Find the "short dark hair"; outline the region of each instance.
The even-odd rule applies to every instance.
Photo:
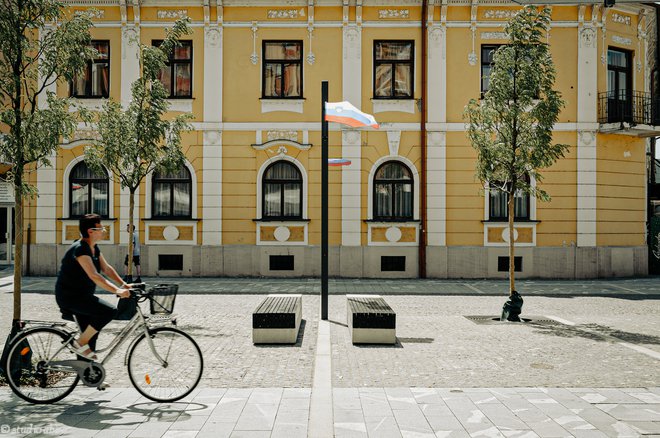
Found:
[[[101,216],[97,214],[87,214],[80,218],[79,223],[79,229],[81,234],[83,238],[89,237],[88,232],[89,228],[94,228],[101,220]]]

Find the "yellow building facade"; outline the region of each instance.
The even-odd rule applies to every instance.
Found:
[[[329,81],[329,102],[346,100],[379,120],[380,130],[356,129],[330,124],[329,157],[350,159],[350,165],[330,168],[329,190],[330,275],[346,277],[420,277],[420,259],[427,277],[444,278],[505,277],[508,236],[502,198],[475,179],[476,153],[467,140],[463,110],[468,101],[487,89],[491,52],[507,40],[502,26],[521,7],[506,1],[430,1],[424,17],[421,1],[316,0],[282,2],[255,0],[213,2],[148,0],[138,3],[96,0],[69,3],[72,10],[95,8],[95,26],[91,33],[101,55],[76,84],[60,84],[54,92],[77,96],[82,105],[97,109],[107,97],[126,104],[138,70],[136,41],[155,45],[179,16],[190,16],[192,32],[171,58],[162,80],[171,89],[171,113],[192,112],[192,130],[182,137],[187,162],[179,173],[148,176],[138,191],[136,217],[141,244],[142,272],[148,276],[315,276],[320,274],[321,140],[321,81]],[[546,203],[524,197],[517,200],[515,241],[521,277],[579,278],[638,275],[647,273],[645,166],[646,139],[656,131],[638,100],[649,97],[655,11],[638,3],[604,9],[598,5],[554,5],[548,39],[557,70],[557,85],[566,103],[554,131],[554,141],[571,145],[568,154],[545,172],[541,185],[553,198]],[[110,230],[103,252],[112,263],[120,266],[127,249],[128,195],[110,175],[95,175],[83,164],[85,141],[70,140],[52,158],[55,167],[32,174],[41,196],[29,203],[25,220],[30,226],[30,273],[54,275],[64,251],[77,236],[77,216],[90,210],[102,214]]]

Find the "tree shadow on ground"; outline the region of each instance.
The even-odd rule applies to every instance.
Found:
[[[649,335],[640,333],[627,332],[598,324],[582,324],[573,326],[561,324],[542,324],[528,323],[536,328],[538,332],[545,334],[568,338],[573,338],[578,337],[601,342],[610,342],[614,340],[626,342],[632,344],[660,345],[660,336]]]

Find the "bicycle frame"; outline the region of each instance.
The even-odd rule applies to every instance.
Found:
[[[137,311],[134,316],[111,341],[107,346],[96,351],[101,354],[109,351],[98,364],[104,365],[114,356],[117,351],[131,335],[140,329],[143,329],[150,348],[155,357],[162,365],[166,365],[166,361],[162,359],[156,350],[153,341],[149,335],[150,331],[149,318],[145,318],[140,307],[137,305]],[[67,367],[74,367],[72,362],[82,362],[87,366],[88,361],[56,361],[52,362],[48,360],[45,365],[56,367],[63,365]],[[75,332],[65,331],[70,336],[54,354],[54,357],[67,347],[68,344],[80,330],[79,327]],[[52,327],[61,327],[66,326],[69,324],[57,322],[48,323]],[[173,318],[162,319],[162,322],[172,322]],[[129,348],[126,353],[124,364],[127,364]],[[132,343],[137,342],[139,335],[133,339]],[[38,321],[29,321],[33,323]]]

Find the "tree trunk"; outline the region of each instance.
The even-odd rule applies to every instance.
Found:
[[[128,227],[129,231],[128,254],[127,266],[127,274],[129,278],[132,278],[133,258],[133,251],[134,219],[133,221],[134,216],[135,200],[134,201],[135,190],[130,188],[129,193],[129,223]]]
[[[510,293],[510,297],[515,290],[515,245],[514,226],[515,212],[514,208],[515,204],[515,192],[513,193],[509,193],[508,200],[508,217],[509,239],[509,273]]]
[[[21,172],[17,170],[15,184],[15,208],[14,212],[15,232],[14,278],[13,305],[13,321],[15,325],[21,318],[21,301],[23,254],[23,218],[24,214],[23,209],[22,180]],[[8,237],[8,248],[11,253],[11,236]]]

